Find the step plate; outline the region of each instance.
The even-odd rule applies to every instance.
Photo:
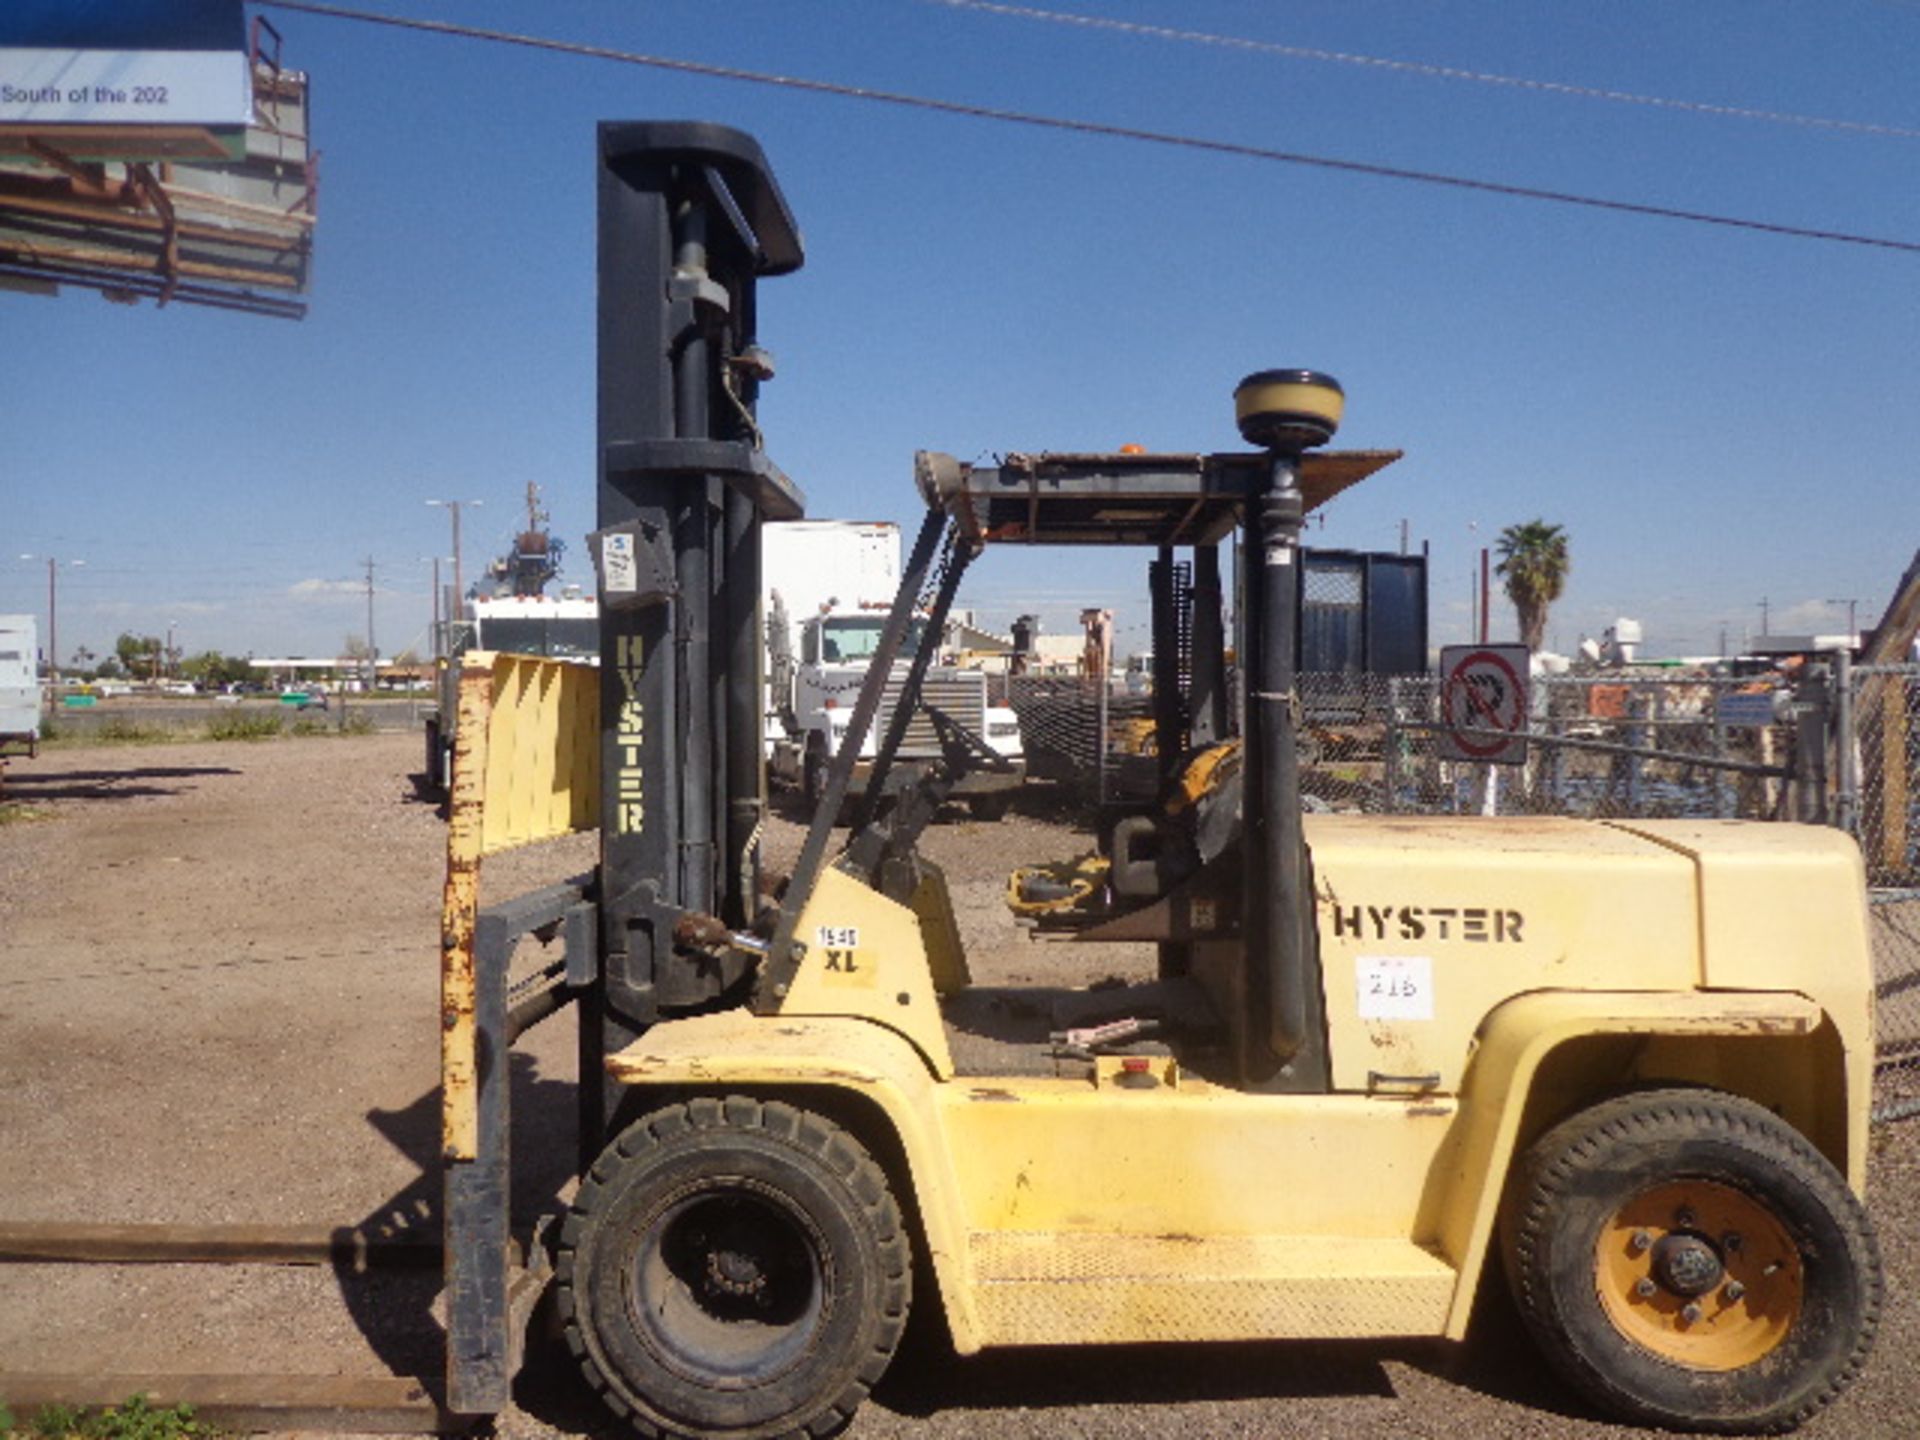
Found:
[[[1022,1345],[1435,1335],[1443,1332],[1457,1279],[1455,1270],[1431,1251],[1404,1240],[1274,1236],[1197,1238],[1174,1235],[1151,1236],[977,1231],[969,1239],[978,1314],[987,1345]]]

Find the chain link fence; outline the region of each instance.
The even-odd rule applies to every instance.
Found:
[[[1375,808],[1388,813],[1461,813],[1563,815],[1591,818],[1783,818],[1798,811],[1792,788],[1801,747],[1802,709],[1770,680],[1678,673],[1671,676],[1538,676],[1531,682],[1525,763],[1497,766],[1461,758],[1447,728],[1440,676],[1381,677],[1389,696],[1381,709],[1383,754]],[[1341,752],[1323,747],[1317,759],[1338,762]]]
[[[1870,893],[1871,932],[1875,961],[1880,1056],[1883,1062],[1896,1061],[1920,1067],[1920,890],[1878,890]]]
[[[1815,822],[1842,826],[1860,838],[1869,876],[1883,1090],[1882,1107],[1920,1115],[1920,666],[1854,667],[1840,662],[1802,667],[1796,675],[1710,676],[1691,671],[1534,677],[1525,763],[1497,766],[1459,758],[1448,740],[1440,676],[1303,673],[1297,678],[1302,797],[1314,808],[1396,814],[1562,815],[1589,818],[1709,818]],[[1003,678],[1004,700],[1019,714],[1032,774],[1066,783],[1086,801],[1150,800],[1161,783],[1152,747],[1152,698],[1115,683],[1104,688],[1075,675]]]
[[[1145,783],[1151,795],[1153,760],[1151,696],[1129,691],[1123,683],[1104,686],[1075,674],[1027,674],[995,677],[989,702],[1010,706],[1018,718],[1030,776],[1066,784],[1080,798],[1091,801],[1112,797]]]
[[[1889,888],[1920,888],[1920,666],[1846,666],[1839,689],[1835,774],[1837,820],[1861,840],[1871,883]]]
[[[1297,724],[1303,791],[1323,808],[1402,814],[1547,814],[1599,818],[1649,817],[1786,818],[1807,802],[1794,788],[1803,771],[1802,708],[1768,679],[1538,677],[1533,688],[1529,751],[1524,765],[1498,766],[1449,757],[1438,676],[1306,672],[1297,677]],[[1152,698],[1114,683],[1104,688],[1075,674],[1000,677],[995,698],[1018,713],[1032,774],[1068,783],[1091,798],[1105,780],[1108,795],[1119,799],[1143,785],[1148,799],[1158,783],[1155,768],[1131,763],[1152,756]]]
[[[1839,663],[1834,681],[1836,696],[1832,773],[1835,799],[1833,819],[1859,838],[1869,878],[1878,1008],[1877,1025],[1880,1072],[1875,1118],[1883,1120],[1920,1115],[1920,666],[1855,666]]]

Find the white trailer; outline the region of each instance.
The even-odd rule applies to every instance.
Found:
[[[767,524],[762,530],[762,597],[767,626],[767,730],[771,774],[801,786],[810,804],[819,798],[830,762],[840,746],[899,581],[901,548],[899,528],[890,522],[807,520]],[[983,818],[998,818],[1024,777],[1024,755],[1017,719],[1009,708],[988,705],[987,677],[983,671],[936,665],[928,670],[922,698],[974,733],[1013,764],[1007,772],[976,770],[963,776],[955,791]],[[893,700],[917,645],[938,641],[916,630],[909,638],[877,717],[865,737],[851,787],[856,794],[865,787],[867,765],[890,721]],[[925,758],[940,753],[932,722],[923,712],[910,721],[900,757]]]
[[[43,696],[37,673],[37,623],[33,615],[0,615],[0,756],[22,753],[34,755],[40,735]]]

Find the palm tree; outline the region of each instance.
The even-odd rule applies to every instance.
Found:
[[[1496,572],[1504,579],[1504,591],[1516,608],[1522,640],[1531,651],[1539,651],[1544,635],[1550,603],[1561,596],[1570,566],[1567,537],[1562,526],[1539,519],[1506,527],[1498,538],[1499,561]]]

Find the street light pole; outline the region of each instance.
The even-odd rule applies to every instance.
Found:
[[[1484,647],[1489,641],[1490,575],[1489,567],[1490,553],[1488,546],[1480,549],[1479,594],[1479,624],[1478,643]]]
[[[1469,520],[1468,525],[1470,549],[1469,577],[1470,615],[1467,643],[1474,643],[1479,639],[1482,628],[1481,606],[1482,594],[1480,581],[1472,562],[1472,549],[1477,546],[1478,520]]]

